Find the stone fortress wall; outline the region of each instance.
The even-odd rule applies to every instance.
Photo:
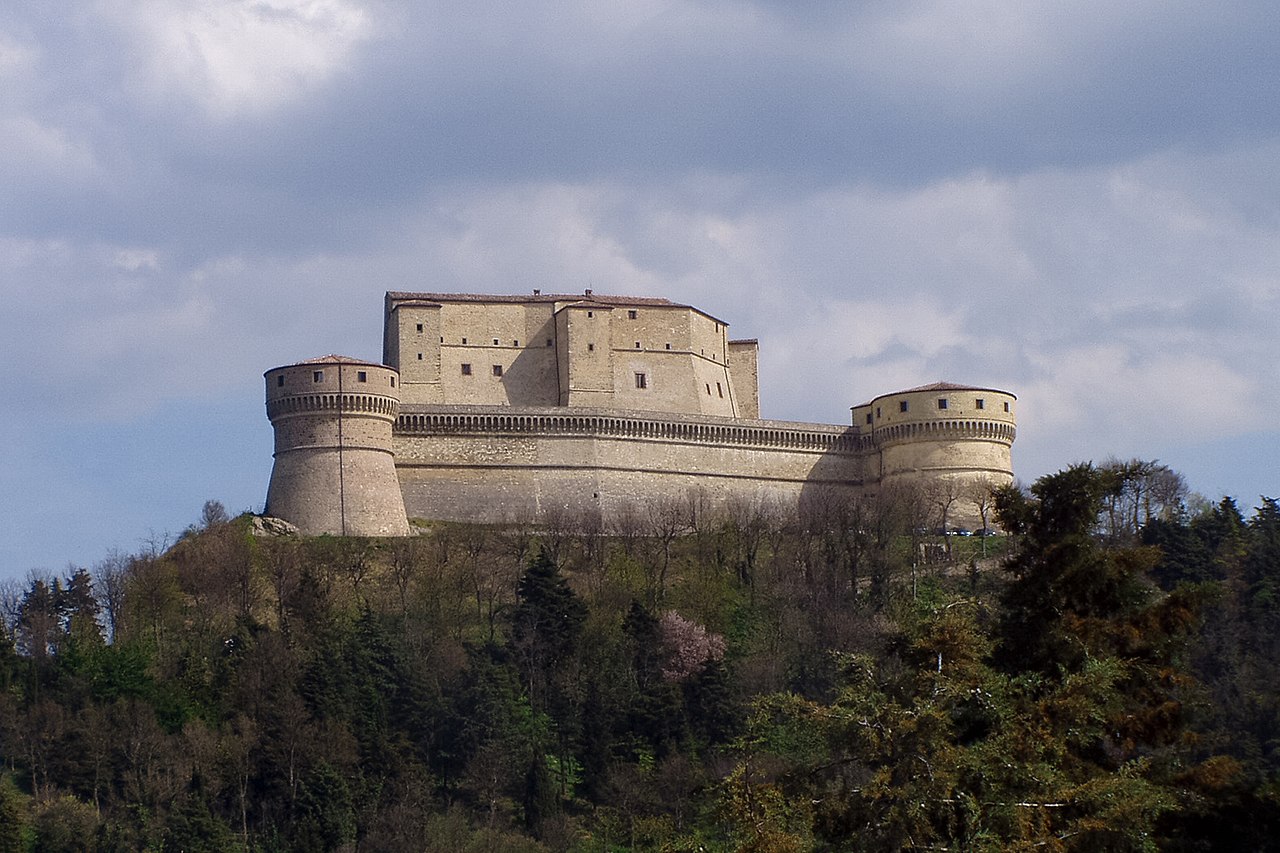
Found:
[[[404,517],[500,523],[590,517],[607,524],[652,502],[696,496],[711,509],[735,501],[764,501],[790,506],[816,490],[858,495],[885,485],[912,481],[943,486],[959,495],[979,482],[1010,483],[1015,396],[1005,391],[941,383],[889,394],[853,408],[853,422],[847,426],[759,420],[757,341],[730,341],[726,323],[700,310],[663,299],[535,293],[531,297],[391,292],[385,297],[384,366],[333,356],[267,371],[268,414],[276,430],[276,457],[266,511],[297,524],[304,533],[395,535],[408,529]],[[960,499],[951,518],[973,518]]]

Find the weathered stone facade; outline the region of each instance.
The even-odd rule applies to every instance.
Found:
[[[918,482],[958,495],[954,518],[972,517],[966,496],[974,482],[1007,483],[1012,477],[1010,451],[1015,435],[1014,395],[998,390],[941,383],[889,394],[855,407],[849,426],[759,420],[756,340],[729,341],[727,324],[697,309],[660,299],[601,296],[581,295],[485,296],[461,294],[387,293],[385,307],[384,366],[333,356],[267,371],[268,413],[276,430],[276,457],[266,511],[296,524],[305,533],[396,535],[407,531],[406,518],[500,522],[589,516],[608,524],[648,502],[694,495],[709,509],[739,500],[793,504],[818,490],[860,494],[891,483]]]

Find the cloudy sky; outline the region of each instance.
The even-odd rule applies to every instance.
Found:
[[[264,369],[331,351],[377,359],[384,290],[599,292],[672,297],[728,320],[735,336],[760,338],[763,414],[782,419],[847,422],[849,406],[885,392],[941,379],[1008,388],[1021,398],[1015,468],[1025,481],[1078,460],[1138,456],[1167,462],[1210,498],[1233,494],[1246,510],[1280,489],[1280,31],[1273,2],[942,0],[653,0],[455,4],[402,0],[10,0],[0,6],[0,356],[4,444],[0,465],[0,578],[95,563],[113,549],[131,552],[180,532],[212,497],[234,511],[261,507],[271,466],[271,433],[261,401]]]

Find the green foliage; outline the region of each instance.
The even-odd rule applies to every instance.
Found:
[[[1229,499],[1191,515],[1178,509],[1178,478],[1154,462],[1077,466],[995,500],[1007,538],[933,543],[919,533],[922,498],[907,491],[863,503],[819,495],[792,519],[752,505],[712,518],[695,502],[670,501],[615,534],[435,524],[410,539],[256,538],[215,506],[168,552],[113,559],[98,570],[35,580],[17,598],[0,653],[0,759],[11,772],[0,784],[0,850],[349,850],[574,851],[1008,849],[1109,850],[1265,848],[1280,829],[1280,607],[1280,508],[1267,498],[1247,520]]]

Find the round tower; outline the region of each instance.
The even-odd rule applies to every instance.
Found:
[[[973,500],[974,489],[1007,485],[1013,481],[1011,447],[1016,437],[1015,394],[998,390],[941,382],[881,396],[853,409],[854,424],[863,435],[869,434],[878,453],[872,460],[868,476],[884,485],[911,482],[943,490],[955,499],[956,518],[970,522],[978,516]]]
[[[274,463],[267,498],[266,513],[294,524],[306,535],[406,536],[409,530],[392,451],[392,428],[399,410],[399,373],[388,367],[343,356],[331,355],[269,370],[265,373],[267,414],[274,428],[275,442]]]

